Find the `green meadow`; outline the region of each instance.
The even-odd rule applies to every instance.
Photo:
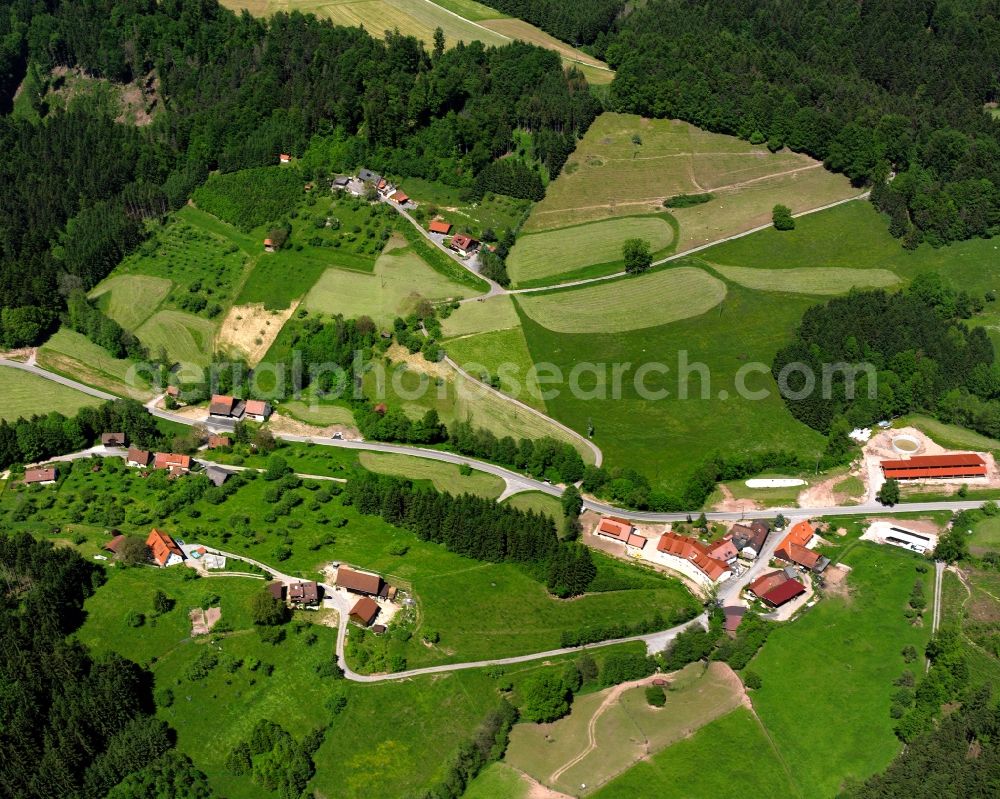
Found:
[[[361,452],[358,457],[362,467],[372,472],[402,477],[416,481],[428,481],[436,490],[457,495],[466,493],[491,499],[495,499],[501,495],[505,487],[504,479],[494,475],[474,470],[468,475],[461,474],[459,467],[453,464],[402,455],[383,453]]]
[[[59,412],[67,416],[72,416],[83,407],[98,405],[102,401],[74,389],[57,384],[33,374],[13,368],[0,368],[0,420],[12,422],[19,418],[29,418],[35,415],[44,415],[54,411]]]

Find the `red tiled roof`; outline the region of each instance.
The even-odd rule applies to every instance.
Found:
[[[626,543],[629,546],[635,547],[640,549],[644,548],[648,540],[643,536],[633,533],[628,536]]]
[[[708,545],[707,551],[708,555],[723,561],[728,561],[738,556],[738,551],[732,540],[731,536],[727,535],[726,537]]]
[[[477,240],[466,234],[460,234],[455,235],[452,240],[451,245],[452,247],[465,250],[469,249],[474,244],[478,244]]]
[[[336,586],[358,593],[377,595],[382,587],[382,580],[380,576],[355,571],[347,567],[341,566],[338,570],[336,581]]]
[[[611,518],[603,518],[597,528],[597,533],[623,541],[627,540],[633,529],[630,524]]]
[[[712,580],[716,580],[730,569],[727,564],[709,555],[706,547],[697,540],[671,532],[663,534],[657,546],[658,551],[691,561],[696,567]]]
[[[880,465],[884,468],[891,468],[895,467],[912,469],[925,468],[973,466],[985,466],[985,462],[982,457],[974,453],[959,453],[953,454],[926,456],[914,456],[906,459],[890,460],[881,460]]]
[[[432,220],[429,225],[429,231],[435,233],[448,234],[450,231],[452,226],[449,222],[442,220]]]
[[[808,545],[815,533],[814,529],[809,522],[804,520],[794,525],[781,544],[794,543],[804,546]]]
[[[231,444],[229,437],[221,435],[210,435],[208,439],[208,444],[209,448],[213,449],[215,448],[228,446]]]
[[[245,404],[245,413],[251,415],[266,415],[268,408],[266,401],[257,400],[247,400]]]
[[[151,456],[150,452],[133,448],[129,448],[127,455],[127,461],[138,463],[143,466],[145,466],[149,463]]]
[[[234,397],[227,395],[213,395],[210,401],[209,414],[227,414],[231,413],[235,402]]]
[[[39,469],[29,469],[24,472],[24,483],[28,484],[35,483],[53,481],[56,479],[56,468],[41,468]]]
[[[378,604],[369,597],[365,596],[360,598],[355,604],[349,613],[350,617],[367,627],[377,616],[380,610]]]
[[[812,550],[793,542],[789,543],[783,543],[775,552],[776,557],[802,566],[811,569],[816,566],[820,559],[820,555]]]
[[[319,599],[319,591],[318,584],[313,581],[305,581],[291,584],[288,588],[288,597],[290,601],[299,603],[308,604],[316,603]]]
[[[154,457],[154,468],[159,469],[168,469],[175,468],[189,469],[191,461],[190,456],[180,454],[166,453],[156,453]]]
[[[126,539],[126,536],[122,534],[118,534],[108,541],[102,548],[113,553],[118,554],[120,547]]]
[[[280,154],[279,155],[279,160],[290,160],[291,158],[291,154],[282,153]]]
[[[400,204],[404,204],[408,202],[409,198],[403,191],[398,191],[392,195],[391,199],[396,202]]]
[[[750,584],[749,589],[756,596],[761,597],[771,590],[780,585],[788,579],[782,571],[775,571],[763,575]]]
[[[183,553],[171,537],[153,528],[147,539],[146,544],[150,549],[154,560],[162,566],[166,564],[172,553],[183,558]]]
[[[263,240],[263,244],[265,247],[269,246],[273,246],[273,240],[270,238],[266,238]]]
[[[805,586],[797,580],[793,579],[789,579],[776,587],[765,593],[761,598],[764,602],[774,607],[778,607],[799,596],[806,592]]]

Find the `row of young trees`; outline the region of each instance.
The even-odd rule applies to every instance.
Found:
[[[1000,70],[1000,19],[991,0],[921,4],[903,0],[875,3],[827,3],[821,8],[794,0],[729,0],[651,0],[632,11],[613,31],[595,40],[595,52],[617,69],[609,103],[616,110],[657,117],[680,118],[710,130],[735,135],[777,150],[784,146],[814,156],[857,184],[873,184],[872,201],[892,217],[891,232],[912,247],[924,239],[936,245],[996,231],[1000,223],[1000,125],[984,112],[984,103],[1000,99],[996,76]]]
[[[5,0],[0,3],[1,66],[0,106],[7,107],[29,64],[41,75],[56,67],[78,67],[90,76],[115,82],[155,81],[158,97],[156,121],[140,128],[116,122],[111,111],[98,103],[55,111],[36,123],[8,114],[0,116],[0,142],[8,155],[0,165],[0,240],[0,307],[60,309],[70,290],[91,288],[141,240],[144,220],[181,206],[214,169],[228,172],[273,164],[279,151],[302,155],[317,133],[338,141],[323,164],[326,170],[353,169],[361,163],[392,174],[442,179],[466,188],[495,159],[515,149],[514,130],[527,129],[547,143],[584,132],[600,108],[581,75],[565,73],[557,53],[522,43],[494,49],[475,43],[429,53],[417,39],[390,32],[380,41],[359,28],[338,27],[312,16],[279,13],[266,21],[232,13],[211,0],[119,3],[111,0]]]
[[[457,496],[432,490],[415,488],[409,480],[362,471],[349,481],[345,490],[345,501],[361,513],[379,516],[389,523],[411,530],[421,539],[442,544],[451,551],[474,559],[491,562],[511,562],[524,565],[540,578],[546,580],[550,591],[561,596],[579,594],[586,590],[596,573],[589,551],[578,545],[559,542],[552,517],[498,504],[494,501],[465,494]]]

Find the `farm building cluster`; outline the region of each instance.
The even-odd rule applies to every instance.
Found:
[[[391,617],[393,611],[392,604],[397,598],[398,590],[384,581],[379,575],[356,570],[340,564],[336,570],[335,587],[357,597],[353,602],[349,611],[349,619],[362,627],[370,628],[377,633],[385,632],[385,623],[375,623],[381,616],[385,622]]]
[[[263,423],[270,416],[272,409],[269,403],[261,400],[246,400],[228,395],[216,395],[212,396],[209,405],[209,417],[222,420],[248,420]]]

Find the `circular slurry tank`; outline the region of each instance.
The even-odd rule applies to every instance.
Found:
[[[908,455],[914,454],[922,449],[922,444],[916,437],[905,434],[901,434],[892,439],[891,444],[893,449],[901,454]]]

